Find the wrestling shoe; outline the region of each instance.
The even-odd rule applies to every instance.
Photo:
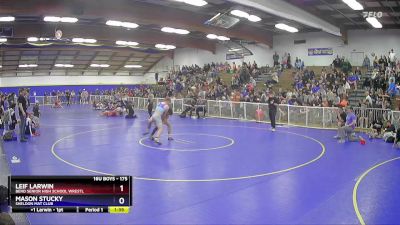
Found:
[[[171,137],[168,137],[169,142],[170,141],[175,140]]]
[[[159,141],[159,139],[158,138],[154,138],[154,142],[159,145],[163,144]]]
[[[274,132],[277,130],[274,128],[272,128],[271,131]]]

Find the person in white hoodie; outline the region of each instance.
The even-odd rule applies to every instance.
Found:
[[[396,54],[392,48],[391,51],[389,53],[389,59],[391,63],[391,68],[394,68],[396,65]]]

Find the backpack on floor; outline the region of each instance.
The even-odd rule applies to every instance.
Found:
[[[12,141],[13,139],[13,131],[7,131],[3,136],[3,140],[6,141]]]
[[[7,213],[0,213],[0,225],[15,225],[15,223],[11,216]]]
[[[394,143],[395,139],[395,137],[389,136],[391,137],[387,137],[385,140],[385,142],[390,143]]]

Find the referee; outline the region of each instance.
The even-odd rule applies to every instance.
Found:
[[[274,96],[274,92],[272,91],[270,91],[268,101],[267,101],[269,108],[269,115],[271,123],[272,130],[274,133],[276,126],[276,116],[278,104],[278,99]]]

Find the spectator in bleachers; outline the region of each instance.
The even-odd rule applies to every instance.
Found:
[[[273,56],[274,67],[280,66],[279,65],[279,56],[276,51],[275,54]]]
[[[368,56],[369,55],[366,55],[363,61],[363,65],[362,66],[367,68],[368,70],[370,68],[371,64],[370,60]]]
[[[292,68],[292,63],[291,65],[292,60],[291,62],[291,57],[290,53],[288,53],[287,58],[287,68],[290,69]]]
[[[387,94],[392,98],[396,95],[397,89],[396,91],[396,86],[394,78],[393,78],[389,80],[390,84],[389,82],[389,86],[387,90]]]

